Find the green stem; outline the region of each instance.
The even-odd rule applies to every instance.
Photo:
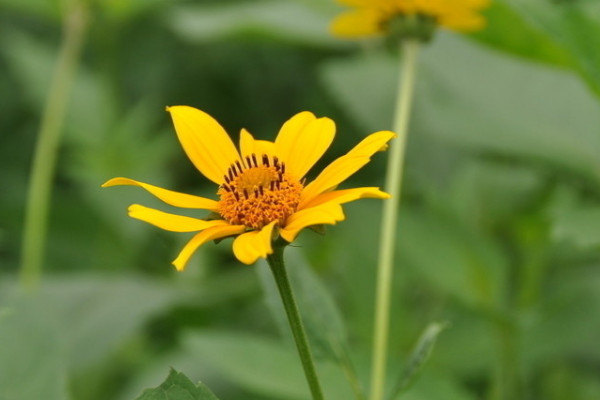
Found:
[[[272,271],[280,293],[297,348],[304,370],[306,378],[314,400],[322,400],[324,399],[315,368],[312,355],[304,328],[299,313],[285,267],[283,256],[283,251],[284,247],[275,246],[273,253],[266,258]]]
[[[393,269],[394,250],[396,239],[396,224],[401,195],[401,191],[406,140],[415,80],[417,59],[419,44],[418,40],[404,40],[402,44],[403,56],[402,62],[401,77],[398,84],[398,92],[393,130],[399,136],[391,143],[386,176],[386,190],[392,195],[391,200],[384,203],[381,228],[376,296],[374,331],[374,347],[372,363],[371,390],[370,400],[381,400],[384,395],[386,370],[390,303]]]
[[[66,111],[70,89],[77,67],[83,45],[84,32],[87,25],[87,5],[82,1],[71,1],[63,23],[63,39],[45,105],[43,113],[33,160],[26,206],[22,248],[20,277],[21,285],[27,289],[34,289],[38,284],[41,276],[46,236],[48,213],[52,183],[54,176],[58,145],[60,141],[61,130]]]

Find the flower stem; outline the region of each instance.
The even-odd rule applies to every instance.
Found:
[[[315,368],[312,355],[304,328],[299,313],[286,270],[283,258],[283,251],[284,247],[278,246],[273,247],[274,252],[266,258],[271,269],[278,287],[295,341],[296,345],[304,370],[307,381],[314,400],[322,400],[324,399]]]
[[[386,176],[386,189],[391,195],[391,200],[384,203],[380,237],[374,328],[374,346],[372,362],[371,390],[370,400],[381,400],[384,394],[386,370],[390,303],[397,217],[400,203],[405,149],[407,133],[415,80],[417,59],[419,44],[418,40],[404,40],[402,44],[403,53],[401,75],[398,85],[398,91],[393,130],[399,136],[391,143]]]
[[[34,289],[38,284],[41,276],[51,189],[62,125],[66,112],[70,89],[77,67],[83,45],[84,32],[87,25],[87,2],[81,1],[69,1],[63,24],[63,39],[44,108],[33,160],[26,206],[21,259],[20,281],[22,286],[27,289]]]

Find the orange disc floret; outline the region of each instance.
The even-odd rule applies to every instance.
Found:
[[[229,223],[235,225],[244,225],[252,229],[259,229],[275,221],[277,225],[282,226],[287,218],[297,210],[303,186],[297,179],[286,172],[285,165],[275,157],[271,157],[265,154],[259,159],[256,154],[246,157],[244,164],[238,161],[230,166],[224,178],[225,182],[220,187],[217,193],[220,197],[218,204],[218,212]]]

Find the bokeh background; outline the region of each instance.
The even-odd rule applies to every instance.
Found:
[[[169,209],[138,188],[99,188],[110,177],[124,176],[185,192],[214,197],[214,187],[193,168],[177,142],[165,105],[185,104],[203,109],[221,122],[235,140],[243,126],[259,138],[272,139],[283,122],[300,110],[335,119],[339,131],[334,145],[309,176],[373,131],[390,128],[399,53],[384,41],[343,41],[328,34],[328,22],[343,9],[330,0],[254,0],[238,1],[96,0],[89,3],[90,20],[64,126],[53,187],[43,281],[36,294],[22,295],[18,280],[25,202],[34,146],[60,43],[66,2],[55,0],[0,0],[0,398],[4,400],[79,400],[134,399],[146,388],[161,384],[171,366],[208,385],[221,399],[308,399],[309,394],[265,263],[244,267],[231,256],[230,241],[203,246],[183,273],[176,273],[170,263],[189,236],[165,232],[127,217],[126,208],[132,202]],[[410,135],[398,240],[392,316],[389,383],[393,385],[422,331],[433,321],[448,322],[418,380],[402,398],[407,400],[600,399],[600,3],[595,0],[496,0],[486,13],[487,29],[467,36],[441,32],[422,52]],[[325,237],[307,230],[286,254],[329,400],[354,398],[345,374],[353,364],[361,387],[368,385],[380,201],[366,200],[346,206],[347,221],[328,228]],[[383,185],[386,155],[381,153],[347,185]],[[347,349],[348,359],[337,357],[339,348]]]

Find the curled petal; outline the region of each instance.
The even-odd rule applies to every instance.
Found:
[[[204,209],[213,211],[217,211],[217,202],[214,200],[188,194],[173,191],[165,189],[145,183],[126,178],[119,177],[111,179],[103,184],[102,187],[108,187],[120,185],[128,185],[141,187],[155,196],[164,202],[175,207],[187,208]]]
[[[376,152],[384,147],[388,141],[395,137],[394,133],[390,131],[380,131],[370,135],[357,145],[345,155],[335,160],[320,173],[315,180],[306,186],[303,190],[299,207],[301,209],[305,208],[308,203],[314,198],[320,194],[330,190],[345,180],[361,168],[370,161],[370,157]]]
[[[301,230],[309,226],[324,224],[334,224],[345,219],[342,207],[338,204],[330,202],[311,208],[301,210],[292,215],[287,219],[285,227],[280,229],[279,233],[286,241],[291,242],[294,240]]]
[[[268,255],[273,253],[271,242],[272,242],[272,234],[276,221],[275,221],[265,226],[260,230],[248,232],[241,235],[234,240],[233,247],[233,251],[237,259],[243,263],[249,265],[254,263],[259,258],[264,258]]]
[[[332,191],[320,194],[304,205],[303,209],[305,209],[318,206],[325,203],[331,203],[342,204],[364,198],[372,198],[385,199],[390,198],[390,195],[380,190],[376,187],[363,187],[359,188]]]
[[[240,159],[239,154],[233,143],[226,132],[216,120],[203,111],[187,106],[173,106],[167,108],[171,115],[178,138],[186,154],[199,171],[209,179],[218,184],[223,183],[223,178],[231,164]]]
[[[197,234],[187,243],[181,251],[176,259],[172,262],[178,271],[182,271],[195,251],[203,244],[211,240],[215,240],[229,236],[240,234],[246,229],[245,226],[237,225],[231,225],[221,220],[221,224],[208,228]]]
[[[137,204],[134,204],[129,207],[128,211],[130,217],[146,222],[165,230],[175,232],[194,232],[203,230],[214,226],[223,225],[224,221],[220,220],[213,220],[207,221],[199,219],[164,212]]]

